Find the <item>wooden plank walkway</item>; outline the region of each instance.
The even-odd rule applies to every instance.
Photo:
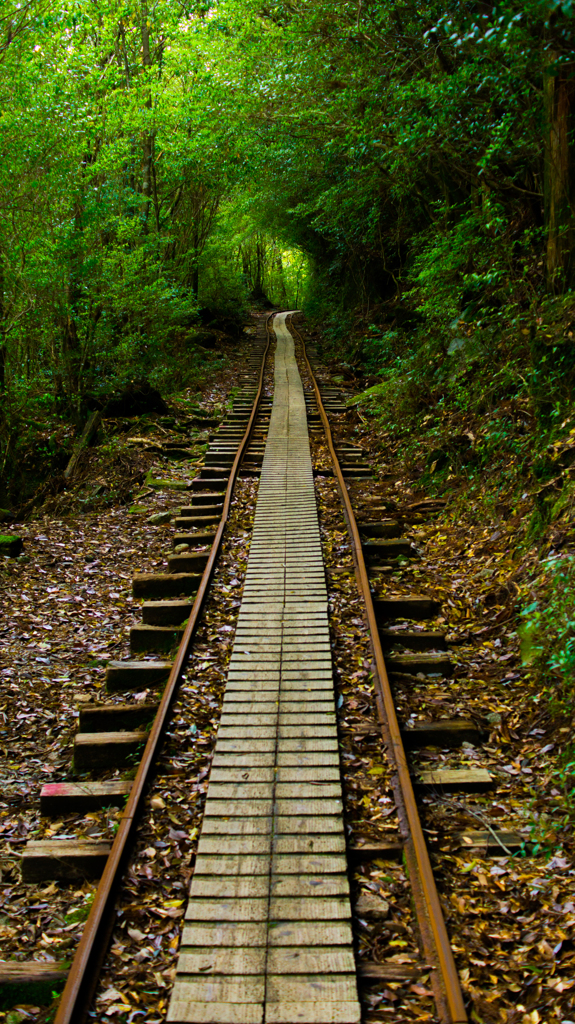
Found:
[[[360,1020],[353,952],[327,606],[327,596],[310,456],[304,394],[284,313],[274,320],[277,339],[274,398],[260,484],[249,561],[211,774],[203,825],[168,1020],[188,1024],[355,1024]]]

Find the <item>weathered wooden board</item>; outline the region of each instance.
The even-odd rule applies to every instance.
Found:
[[[360,1018],[351,941],[349,886],[347,871],[326,586],[310,456],[305,400],[289,334],[278,338],[274,399],[262,468],[247,571],[209,784],[202,829],[168,1020],[188,1024],[297,1024],[357,1024]]]

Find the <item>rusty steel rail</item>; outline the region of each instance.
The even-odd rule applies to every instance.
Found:
[[[266,359],[270,345],[269,320],[275,311],[266,318],[267,343],[262,358],[258,387],[249,421],[232,466],[224,501],[222,515],[189,618],[164,691],[103,873],[69,972],[53,1024],[82,1024],[88,1012],[97,985],[99,974],[109,943],[114,925],[114,906],[124,867],[131,848],[142,800],[163,735],[187,660],[221,544],[241,460],[247,447],[257,413],[262,392]]]
[[[425,959],[431,969],[431,980],[438,1016],[442,1024],[465,1024],[468,1020],[459,978],[440,902],[416,803],[413,787],[382,650],[371,592],[359,531],[345,482],[335,450],[329,422],[301,334],[293,327],[301,342],[306,365],[314,388],[317,405],[323,425],[351,536],[357,577],[365,604],[375,663],[374,680],[378,713],[390,759],[397,773],[397,784],[394,791],[400,817],[407,828],[404,851]]]

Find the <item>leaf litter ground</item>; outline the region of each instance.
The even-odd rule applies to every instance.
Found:
[[[349,484],[360,519],[376,507],[402,514],[422,560],[372,576],[377,594],[424,593],[444,601],[439,625],[447,631],[456,668],[454,680],[394,679],[401,719],[471,716],[489,727],[489,741],[478,749],[418,752],[414,765],[488,767],[498,783],[495,795],[434,794],[423,799],[423,812],[447,919],[473,1020],[530,1023],[568,1021],[574,1016],[575,962],[571,938],[575,914],[572,843],[565,788],[558,783],[561,748],[571,729],[558,733],[519,661],[515,614],[516,589],[523,582],[511,558],[513,531],[466,516],[458,500],[434,515],[413,511],[424,496],[400,465],[394,469],[386,452],[385,479]],[[120,632],[136,620],[128,589],[133,570],[160,566],[170,539],[170,528],[149,525],[144,511],[112,510],[64,520],[48,517],[23,527],[30,562],[10,562],[3,634],[3,798],[2,802],[3,944],[17,958],[61,959],[72,954],[94,887],[22,886],[17,878],[20,848],[28,836],[64,835],[71,822],[40,822],[36,802],[41,782],[67,779],[78,702],[100,698],[104,661],[128,654]],[[213,627],[206,618],[205,649],[197,648],[202,685],[188,673],[186,685],[192,716],[178,706],[164,770],[149,797],[152,814],[143,827],[93,1020],[164,1019],[205,786],[223,679],[234,626]],[[341,730],[347,828],[360,840],[397,834],[380,741],[353,732],[356,724],[373,715],[369,647],[355,588],[348,542],[332,480],[320,477],[322,529],[330,587],[330,606]],[[355,872],[356,899],[366,892],[390,904],[387,920],[359,919],[358,956],[377,962],[418,956],[406,883],[400,868],[383,862],[375,870]],[[424,984],[419,992],[394,983],[370,989],[365,1000],[369,1019],[433,1019]],[[464,851],[452,841],[456,830],[485,827],[518,830],[531,845],[523,856],[492,858]],[[351,413],[333,420],[337,436],[354,438],[381,463],[379,428]],[[83,834],[102,839],[114,834],[114,817],[103,814],[86,817]],[[241,580],[233,561],[246,555],[241,542],[228,570],[229,615],[239,603]],[[143,490],[137,500],[149,512],[173,505],[173,494]],[[21,1019],[42,1020],[42,1010],[21,1006]],[[221,667],[215,665],[212,627],[220,635]],[[194,800],[189,800],[189,768],[193,766]],[[46,608],[57,613],[45,623]],[[160,882],[161,900],[152,895]],[[174,476],[186,474],[180,463]]]
[[[419,557],[370,574],[375,596],[426,595],[442,602],[442,614],[425,628],[444,629],[455,668],[453,679],[400,675],[392,678],[400,722],[459,717],[471,718],[486,730],[486,742],[476,748],[466,743],[461,750],[425,749],[409,755],[414,768],[487,768],[495,781],[495,790],[487,795],[437,792],[421,797],[420,805],[441,898],[472,1020],[489,1024],[550,1024],[575,1021],[575,956],[573,938],[575,919],[575,865],[569,773],[564,769],[564,752],[573,741],[572,723],[560,718],[521,660],[518,633],[518,598],[529,592],[539,552],[520,542],[534,502],[526,493],[507,520],[500,514],[505,495],[494,506],[467,495],[465,484],[455,477],[435,506],[417,482],[422,468],[408,465],[394,454],[400,446],[376,419],[353,410],[331,418],[336,442],[351,439],[364,449],[374,469],[374,481],[349,481],[348,486],[359,522],[388,516],[402,520]],[[512,830],[521,834],[526,844],[516,855],[486,856],[479,850],[463,850],[456,833],[483,830]],[[318,443],[317,467],[327,466],[325,446]],[[420,622],[395,622],[394,628],[421,628]],[[378,1015],[384,1020],[386,1007],[381,1004]]]
[[[173,402],[172,431],[146,417],[146,448],[155,445],[165,452],[166,441],[180,439],[183,423],[191,457],[175,463],[168,455],[144,451],[124,438],[113,445],[112,459],[98,448],[86,453],[79,481],[72,491],[49,497],[37,518],[14,527],[25,541],[25,555],[2,564],[2,618],[0,624],[0,870],[0,940],[3,958],[15,960],[70,961],[82,931],[96,885],[90,881],[72,886],[60,883],[22,884],[20,876],[20,856],[27,839],[64,838],[113,839],[118,819],[114,810],[52,820],[40,817],[38,799],[42,784],[80,778],[72,773],[72,751],[79,707],[94,702],[123,703],[157,698],[155,693],[106,695],[103,688],[106,661],[129,657],[129,627],[140,621],[139,602],[131,597],[133,571],[163,571],[174,528],[149,521],[154,514],[172,510],[181,491],[146,487],[122,495],[136,502],[129,507],[111,504],[110,494],[122,490],[122,479],[115,481],[114,472],[138,481],[153,467],[153,476],[179,485],[194,476],[208,435],[188,427],[190,396],[183,395]],[[145,930],[155,951],[154,970],[147,973],[158,1006],[167,982],[161,973],[171,967],[178,941],[173,941],[185,891],[193,830],[182,800],[180,775],[187,775],[186,754],[181,764],[174,764],[166,791],[173,794],[164,814],[158,793],[149,824],[152,835],[140,866],[133,870],[133,889],[144,879],[152,892],[159,866],[172,863],[182,875],[171,892],[172,875],[166,867],[159,897],[138,894],[156,928]],[[192,741],[200,752],[211,744],[210,695],[194,694],[194,683],[188,685],[189,721],[182,734],[182,713],[177,708],[168,748]],[[237,522],[240,538],[222,558],[221,599],[236,605],[246,535]],[[222,411],[245,355],[240,349],[236,362],[214,381],[202,404],[205,414]],[[0,1019],[42,1021],[53,1011],[22,1003]],[[249,524],[254,481],[239,482],[231,522],[240,507]],[[134,950],[117,960],[126,972],[139,970],[138,986],[146,957],[133,961]],[[216,685],[217,667],[210,664],[214,654],[200,648],[207,683]],[[216,649],[223,660],[228,656],[225,622]],[[133,942],[125,928],[136,915],[133,906],[122,921],[124,942]],[[105,1016],[101,1019],[127,1019],[125,996],[119,996],[123,1017]],[[193,810],[203,786],[195,776]],[[132,435],[142,432],[138,419],[133,417]],[[97,776],[110,779],[123,773],[109,771]],[[112,1008],[109,999],[101,1007]]]

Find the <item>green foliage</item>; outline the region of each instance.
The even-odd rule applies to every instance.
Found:
[[[575,690],[573,683],[575,664],[575,559],[569,555],[558,555],[546,559],[541,566],[541,574],[537,580],[538,600],[529,602],[522,610],[521,645],[522,658],[558,712],[571,715],[575,707]]]
[[[339,0],[189,2],[80,5],[61,0],[49,5],[27,4],[0,22],[0,147],[0,390],[5,387],[4,461],[14,426],[34,409],[80,421],[88,395],[97,396],[141,375],[165,389],[196,381],[212,365],[188,343],[202,308],[244,312],[251,301],[301,307],[326,326],[328,351],[382,379],[385,408],[395,409],[395,421],[425,415],[432,399],[463,410],[467,399],[489,408],[505,393],[528,393],[544,430],[551,429],[572,396],[574,346],[538,330],[550,294],[558,301],[575,282],[575,232],[570,195],[573,117],[568,81],[572,72],[573,24],[571,4],[508,0],[490,9],[433,0],[400,9],[388,0],[356,5]],[[481,388],[471,392],[464,377],[473,364],[480,369]],[[561,139],[567,161],[551,160],[551,138]]]
[[[85,896],[83,904],[80,905],[74,908],[66,914],[65,919],[67,925],[87,920],[94,898],[93,894],[90,893]]]

